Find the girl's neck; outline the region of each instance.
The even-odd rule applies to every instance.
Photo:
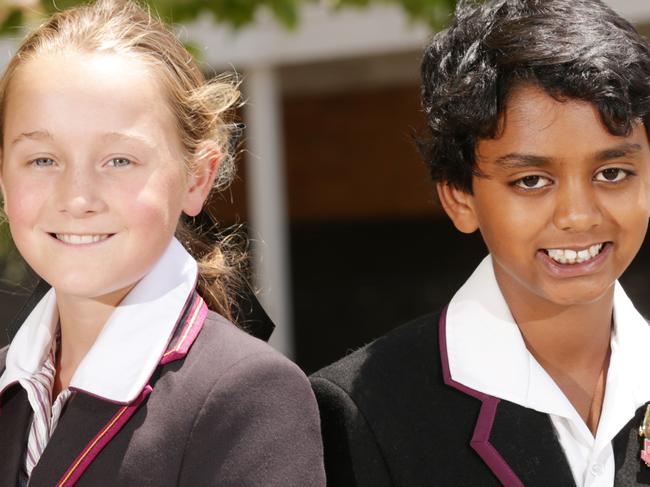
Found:
[[[73,375],[81,362],[95,342],[101,331],[116,307],[134,286],[97,298],[90,298],[67,295],[57,292],[57,302],[61,335],[61,340],[56,359],[56,374],[53,398],[62,390],[67,388]]]

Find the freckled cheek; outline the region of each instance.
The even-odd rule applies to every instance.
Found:
[[[38,225],[40,219],[43,213],[48,208],[44,191],[33,188],[14,187],[7,192],[5,206],[11,228],[26,227],[32,227]]]
[[[132,230],[142,230],[149,233],[153,229],[173,231],[176,227],[181,211],[179,187],[172,181],[159,180],[151,182],[137,191],[126,191],[120,199],[123,203],[122,211],[127,219],[131,222]]]

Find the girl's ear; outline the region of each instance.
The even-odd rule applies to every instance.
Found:
[[[196,152],[197,156],[193,162],[193,167],[188,179],[188,184],[185,195],[185,202],[183,208],[183,212],[189,216],[193,217],[199,214],[212,188],[217,175],[221,158],[221,153],[216,143],[212,141],[205,141],[198,146]]]
[[[479,228],[477,215],[475,209],[475,202],[473,196],[468,193],[443,182],[439,182],[436,186],[439,198],[444,209],[456,228],[463,233],[472,233]]]

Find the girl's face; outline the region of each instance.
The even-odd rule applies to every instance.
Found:
[[[14,241],[27,263],[62,295],[119,300],[147,273],[169,244],[182,211],[197,214],[205,197],[186,175],[178,132],[163,91],[152,71],[142,62],[124,55],[69,53],[38,56],[20,67],[11,83],[7,102],[1,176],[6,211]]]

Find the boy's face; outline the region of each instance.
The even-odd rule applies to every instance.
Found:
[[[537,87],[527,85],[517,88],[510,96],[499,138],[480,140],[476,149],[478,169],[485,175],[473,179],[473,195],[439,187],[445,207],[459,229],[469,231],[479,228],[492,255],[496,277],[506,298],[513,297],[530,306],[549,305],[584,305],[611,296],[613,284],[631,262],[644,240],[650,215],[650,148],[644,126],[639,122],[628,137],[613,136],[601,122],[597,109],[589,103],[573,100],[558,102]]]

